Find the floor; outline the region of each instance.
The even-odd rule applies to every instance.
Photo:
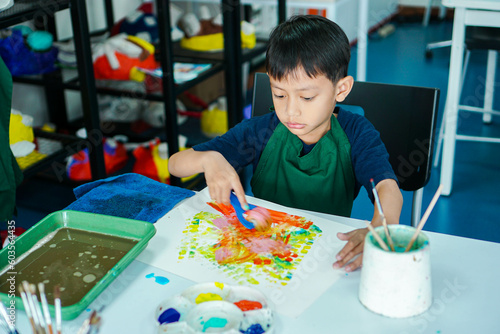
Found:
[[[500,221],[497,210],[500,206],[499,186],[500,182],[500,145],[496,144],[459,142],[457,145],[453,189],[451,196],[440,198],[424,228],[426,230],[495,242],[500,242]],[[450,47],[434,51],[432,59],[425,59],[425,44],[433,41],[450,39],[452,26],[450,21],[432,21],[427,28],[423,28],[420,22],[415,20],[403,20],[396,18],[392,23],[396,26],[395,32],[382,39],[375,33],[371,35],[368,47],[367,81],[437,87],[441,89],[440,110],[439,121],[444,107],[446,93],[450,52]],[[42,179],[30,179],[18,189],[18,226],[28,228],[49,213],[64,208],[74,200],[71,187]],[[486,52],[473,52],[462,97],[474,103],[481,103],[480,93],[484,83]],[[500,118],[494,117],[492,125],[483,125],[479,115],[462,113],[460,117],[459,131],[465,133],[484,134],[500,137]],[[367,198],[365,191],[356,198],[352,216],[361,219],[370,219],[374,208]],[[429,182],[424,191],[423,210],[427,207],[439,184],[440,168],[433,168]],[[400,223],[409,224],[411,208],[412,193],[404,193],[404,205]],[[356,49],[354,46],[350,74],[355,77]],[[497,91],[495,104],[498,110],[500,104]]]

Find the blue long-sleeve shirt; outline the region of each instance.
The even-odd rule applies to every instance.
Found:
[[[339,124],[346,134],[351,146],[351,159],[356,181],[355,198],[363,185],[373,203],[372,187],[369,179],[373,179],[375,184],[385,179],[394,179],[397,183],[397,178],[389,162],[389,156],[377,130],[373,126],[365,117],[337,107],[335,111]],[[193,147],[194,151],[207,151],[212,150],[221,153],[230,164],[238,171],[250,164],[256,169],[262,153],[268,141],[279,122],[275,112],[242,121],[223,135]],[[304,155],[311,151],[314,146],[304,144],[303,153]]]

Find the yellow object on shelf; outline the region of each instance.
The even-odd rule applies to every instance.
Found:
[[[214,34],[200,36],[196,36],[189,38],[182,38],[180,42],[181,47],[187,49],[198,51],[220,51],[224,49],[224,38],[223,33],[218,33]],[[256,43],[256,39],[255,30],[248,34],[243,31],[249,29],[241,29],[241,47],[250,49],[255,47]],[[242,25],[244,24],[242,21]]]
[[[225,102],[220,103],[220,102],[211,106],[208,110],[203,110],[201,118],[201,129],[204,134],[209,137],[214,137],[219,136],[227,132],[228,128],[227,111],[222,109],[227,109],[220,106],[225,104]]]
[[[162,183],[166,183],[170,176],[168,169],[168,161],[166,149],[166,143],[153,146],[151,152],[152,157],[157,170],[158,177]]]
[[[153,54],[155,53],[155,49],[154,45],[141,38],[132,35],[128,35],[127,38],[130,41],[138,45],[142,48],[146,50],[149,54]]]
[[[166,183],[169,178],[170,178],[170,174],[168,170],[168,159],[164,158],[159,145],[153,147],[151,152],[155,165],[157,169],[158,177],[162,183]],[[181,177],[181,182],[186,182],[190,180],[195,178],[198,174],[182,178]],[[187,149],[184,147],[180,147],[180,152]]]
[[[155,46],[148,42],[143,39],[136,36],[128,35],[127,38],[132,43],[136,44],[145,50],[150,55],[154,55],[155,51]],[[145,79],[146,75],[145,73],[140,71],[137,67],[132,67],[129,72],[130,80],[136,81],[139,82],[143,82]]]
[[[9,132],[10,135],[9,140],[9,144],[11,145],[21,141],[25,141],[32,142],[34,141],[34,136],[33,129],[31,126],[24,124],[27,122],[26,119],[23,123],[23,117],[29,118],[29,116],[23,115],[17,112],[12,112],[10,117]]]
[[[130,76],[130,80],[136,81],[138,82],[142,82],[145,80],[146,76],[147,75],[136,67],[132,67],[130,70],[129,74]]]
[[[150,43],[141,38],[140,38],[136,36],[128,35],[127,38],[132,43],[136,44],[145,50],[151,55],[154,55],[155,51],[155,46]],[[130,80],[136,81],[138,82],[142,82],[145,80],[146,74],[137,69],[137,67],[132,67],[129,74],[130,76]]]
[[[49,123],[45,123],[42,127],[41,129],[42,131],[54,133],[56,129],[55,130],[55,126]]]
[[[48,156],[45,154],[39,153],[39,152],[35,150],[27,156],[16,158],[16,160],[21,170],[24,170],[34,164]]]

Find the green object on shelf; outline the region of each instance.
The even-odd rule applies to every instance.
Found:
[[[137,256],[147,245],[156,232],[154,225],[147,222],[84,212],[66,210],[55,212],[47,216],[11,243],[14,248],[6,247],[0,251],[0,263],[8,264],[0,272],[0,299],[9,305],[14,297],[17,309],[25,309],[19,294],[19,286],[23,280],[38,276],[39,281],[45,283],[50,313],[54,316],[53,296],[52,292],[55,285],[68,288],[61,291],[62,319],[69,320],[76,318]],[[15,252],[15,259],[22,259],[9,268],[11,257],[13,248]],[[6,279],[16,276],[14,284]],[[9,295],[11,289],[15,289],[15,297]],[[31,279],[28,283],[40,283]],[[36,261],[31,261],[30,257],[36,257]]]
[[[35,31],[31,33],[25,38],[27,43],[33,51],[40,52],[48,51],[52,46],[53,42],[53,38],[52,34],[46,31]]]

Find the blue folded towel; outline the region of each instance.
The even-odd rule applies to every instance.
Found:
[[[81,185],[73,190],[77,200],[64,209],[69,210],[74,210],[109,215],[145,221],[153,223],[163,216],[174,207],[177,203],[186,198],[193,196],[195,192],[185,189],[160,183],[142,175],[133,173],[129,173],[100,180]]]

